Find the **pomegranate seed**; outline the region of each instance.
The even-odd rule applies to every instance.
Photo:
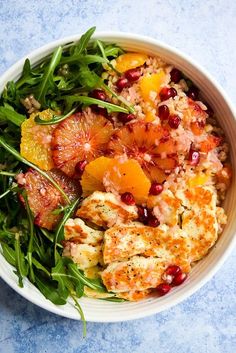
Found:
[[[167,120],[169,116],[169,109],[167,105],[162,105],[158,107],[158,115],[161,120]]]
[[[187,92],[187,96],[193,100],[197,100],[199,95],[199,90],[196,86],[192,86],[192,88],[191,86]]]
[[[176,276],[178,273],[182,272],[179,266],[175,265],[170,265],[170,267],[169,265],[165,271],[166,275]]]
[[[182,284],[187,278],[187,274],[183,272],[179,272],[181,273],[177,273],[176,277],[175,275],[172,282],[172,285],[177,286]]]
[[[149,212],[147,208],[146,207],[138,206],[138,220],[143,223],[146,224],[148,222]]]
[[[157,291],[160,296],[164,296],[166,294],[171,290],[171,286],[170,285],[165,283],[160,283],[162,284],[159,284],[156,288]]]
[[[171,79],[172,82],[177,83],[181,80],[182,76],[182,72],[176,68],[173,68],[170,73]]]
[[[141,75],[141,71],[139,69],[135,68],[133,69],[131,69],[125,72],[125,77],[129,80],[127,81],[133,82],[137,81],[140,77]]]
[[[96,89],[92,91],[90,95],[93,98],[104,101],[106,100],[106,95],[104,91],[99,89]]]
[[[190,161],[190,165],[194,166],[198,165],[198,164],[200,160],[200,153],[197,151],[191,148],[190,147],[188,159]]]
[[[117,90],[120,92],[125,88],[129,86],[129,82],[127,78],[125,77],[121,77],[116,83]]]
[[[177,129],[181,122],[181,118],[177,115],[170,115],[168,121],[169,126],[174,129]]]
[[[82,160],[78,162],[75,166],[75,170],[76,174],[80,176],[82,175],[87,164],[87,161],[86,160]]]
[[[149,225],[147,226],[154,227],[154,228],[160,225],[160,223],[158,219],[153,215],[149,215],[147,224]]]
[[[120,112],[118,115],[118,120],[123,123],[127,123],[133,120],[136,117],[132,114],[128,114]]]
[[[163,185],[159,183],[154,182],[151,186],[149,192],[150,195],[159,195],[163,190]]]
[[[108,113],[106,108],[102,107],[100,107],[97,105],[91,105],[91,109],[97,114],[101,115],[107,118],[108,117]]]
[[[162,88],[162,89],[159,94],[160,96],[161,101],[164,101],[172,97],[172,98],[176,96],[177,94],[177,93],[176,89],[172,87],[168,88],[169,87],[166,87]]]
[[[135,205],[135,200],[133,195],[131,194],[133,193],[127,192],[126,192],[122,194],[121,197],[121,201],[128,205]]]

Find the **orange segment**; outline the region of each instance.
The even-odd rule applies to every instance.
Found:
[[[166,79],[166,75],[162,69],[158,73],[150,74],[143,76],[143,77],[140,81],[140,86],[141,94],[144,100],[145,101],[154,104],[154,102],[161,89],[161,85],[165,83]]]
[[[87,165],[83,174],[81,181],[84,197],[96,191],[109,191],[117,193],[131,192],[134,196],[137,202],[142,202],[146,200],[148,196],[148,194],[151,184],[137,161],[130,159],[123,162],[121,160],[103,157],[99,157]]]
[[[116,60],[116,67],[115,65],[116,70],[117,70],[122,73],[126,71],[131,69],[136,68],[143,65],[148,58],[148,56],[144,54],[138,53],[127,53],[119,56]]]
[[[44,170],[49,170],[53,168],[54,164],[52,158],[51,145],[52,133],[56,125],[40,125],[36,124],[34,120],[37,115],[43,120],[50,120],[53,115],[53,111],[48,109],[38,113],[34,113],[30,115],[29,119],[23,122],[21,126],[21,140],[20,151],[21,155],[29,161],[35,164]]]
[[[83,195],[86,196],[94,192],[95,191],[105,191],[105,188],[103,184],[103,179],[105,172],[108,168],[111,162],[111,158],[104,157],[102,156],[89,163],[85,168],[84,172],[81,179],[81,184],[83,192]]]
[[[136,160],[130,159],[123,162],[123,163],[116,159],[113,159],[106,172],[104,176],[104,182],[106,186],[107,191],[112,191],[114,190],[120,194],[127,192],[132,193],[137,203],[145,202],[148,196],[149,191],[151,184],[149,180],[146,176],[138,162]]]

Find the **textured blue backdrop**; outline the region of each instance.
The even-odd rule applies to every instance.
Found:
[[[231,99],[236,100],[236,0],[184,0],[180,1],[130,0],[80,0],[37,0],[0,0],[0,74],[17,60],[32,50],[55,39],[72,34],[81,33],[94,24],[100,30],[118,30],[138,33],[152,36],[178,48],[190,55],[206,68],[225,88]],[[235,273],[236,255],[235,251],[217,274],[207,285],[186,301],[170,310],[151,317],[126,323],[106,324],[88,324],[88,333],[86,341],[81,338],[81,323],[58,317],[38,308],[25,300],[11,290],[4,282],[0,279],[0,353],[62,353],[66,352],[101,353],[171,353],[232,353],[236,351],[236,324]]]

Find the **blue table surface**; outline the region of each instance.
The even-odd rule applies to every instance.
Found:
[[[166,42],[190,55],[209,71],[225,89],[232,100],[236,100],[236,0],[184,0],[180,1],[130,0],[76,0],[34,0],[0,0],[0,73],[2,73],[15,62],[30,51],[46,43],[69,35],[83,32],[91,26],[97,25],[98,30],[116,30],[148,35]],[[235,274],[236,254],[235,250],[213,279],[200,290],[182,303],[162,313],[143,319],[120,323],[108,324],[88,323],[87,339],[82,339],[81,323],[53,315],[26,301],[0,280],[0,353],[6,353],[32,353],[60,353],[64,352],[115,353],[125,352],[146,353],[166,353],[170,352],[183,353],[236,353],[236,323]]]

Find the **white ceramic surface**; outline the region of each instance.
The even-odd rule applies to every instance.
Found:
[[[229,255],[236,241],[235,235],[236,229],[236,196],[235,177],[233,177],[232,185],[227,195],[225,206],[228,216],[228,222],[223,233],[217,243],[208,255],[194,267],[187,281],[182,285],[172,290],[170,294],[160,298],[153,298],[134,303],[114,303],[85,298],[81,298],[80,302],[87,321],[102,322],[112,322],[129,320],[143,317],[163,311],[175,305],[191,295],[207,282],[217,271]],[[116,43],[122,47],[131,51],[139,51],[161,56],[163,59],[179,68],[197,85],[208,102],[217,113],[221,125],[224,130],[231,145],[231,159],[235,176],[236,164],[236,146],[235,142],[236,132],[236,113],[223,90],[207,72],[190,58],[173,48],[153,39],[137,35],[131,34],[110,32],[108,33],[98,33],[93,37],[108,42]],[[57,314],[70,318],[79,320],[80,318],[77,312],[70,301],[64,306],[56,306],[49,301],[27,280],[24,281],[24,288],[19,288],[17,282],[17,277],[13,272],[13,268],[7,263],[0,253],[0,276],[16,291],[21,295],[38,306]],[[27,56],[33,64],[37,64],[41,59],[49,54],[58,46],[78,40],[80,36],[73,36],[56,41],[36,50]],[[21,72],[25,58],[23,58],[9,69],[0,79],[0,93],[9,80],[17,80]]]

